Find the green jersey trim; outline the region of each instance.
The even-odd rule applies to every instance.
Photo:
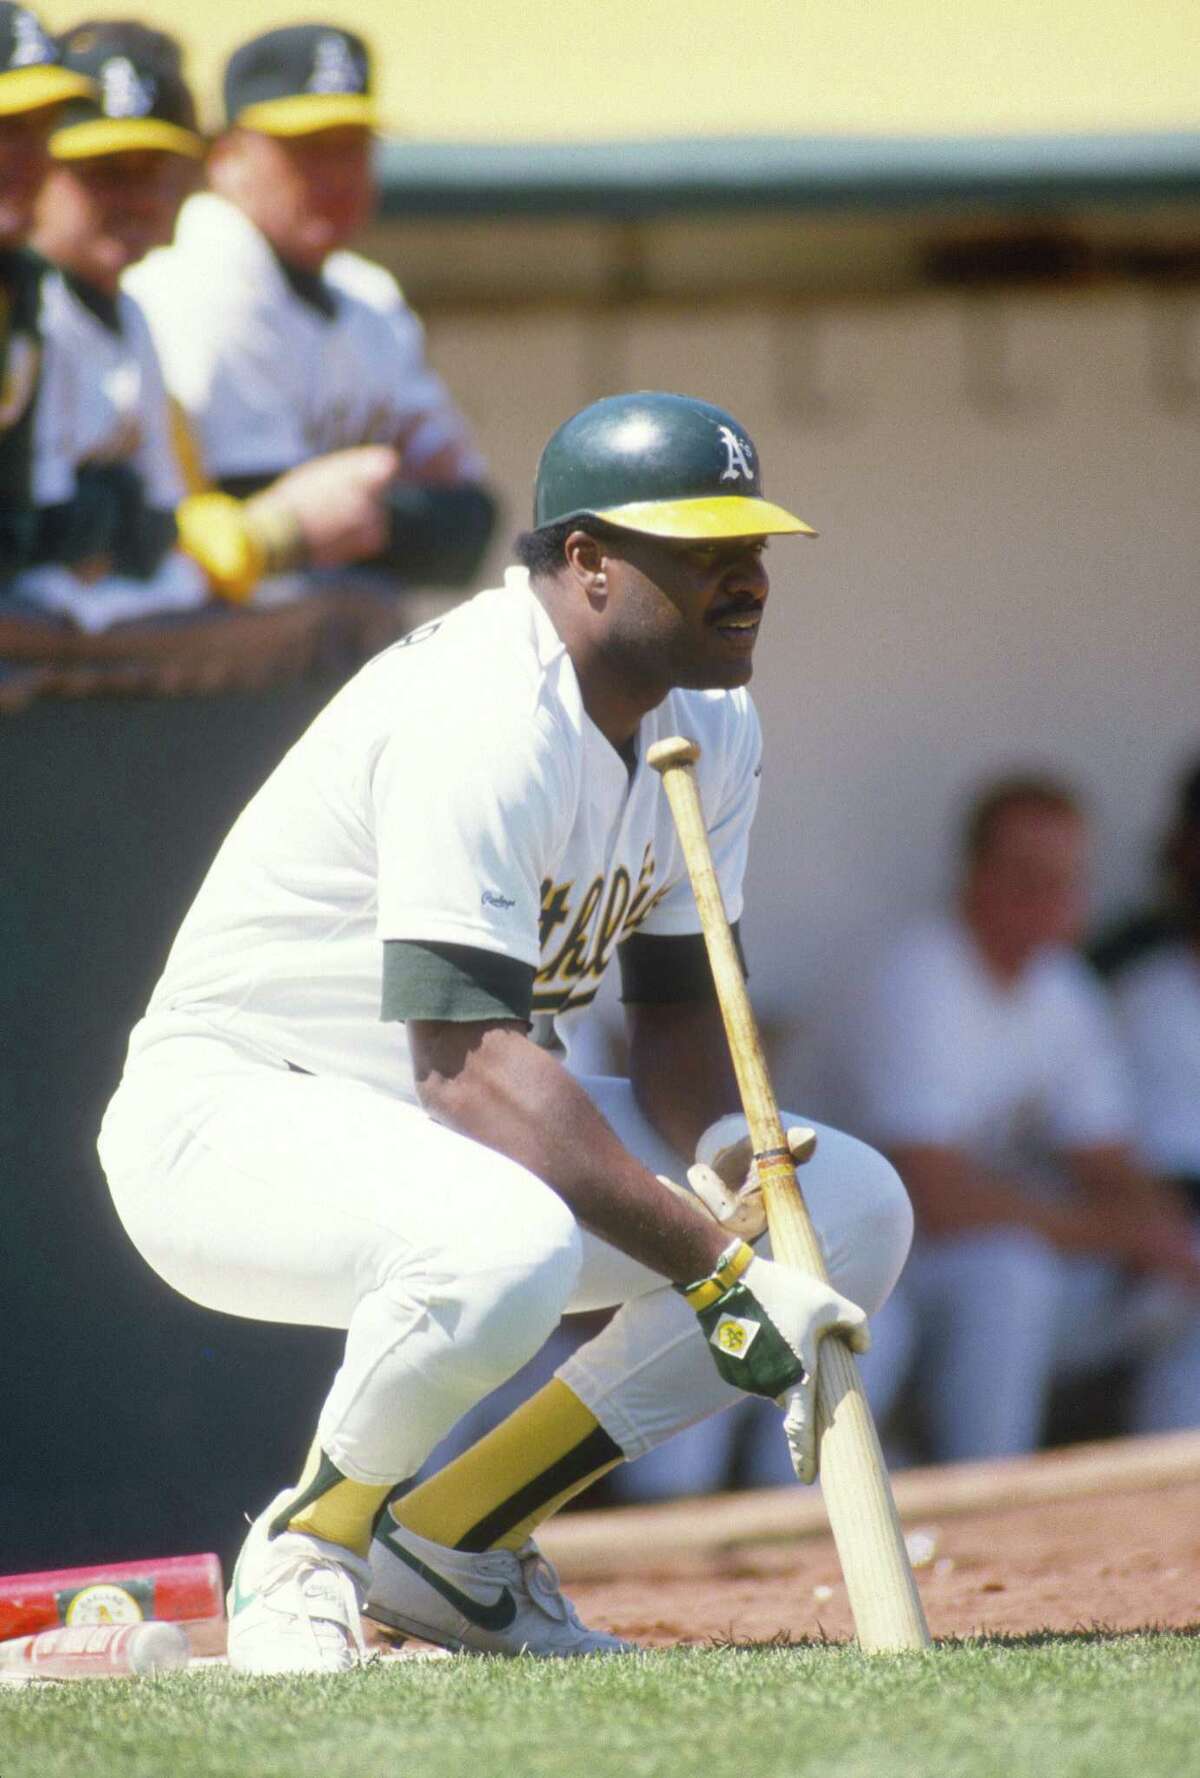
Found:
[[[621,998],[624,1003],[662,1004],[715,1000],[716,990],[704,940],[701,934],[670,936],[653,935],[637,930],[618,946],[617,953],[621,976]],[[740,939],[739,923],[735,922],[731,928],[744,976],[747,972]]]
[[[461,1022],[512,1019],[528,1022],[532,1010],[534,967],[511,957],[463,945],[388,939],[384,944],[382,999],[383,1021],[423,1020]]]

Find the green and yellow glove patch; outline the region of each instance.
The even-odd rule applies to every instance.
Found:
[[[760,1301],[741,1279],[755,1258],[752,1247],[737,1238],[723,1251],[711,1275],[692,1284],[674,1286],[695,1311],[706,1336],[719,1374],[727,1381],[741,1390],[775,1399],[807,1376],[803,1364]]]
[[[743,1283],[737,1282],[721,1294],[710,1306],[696,1311],[720,1375],[740,1390],[775,1399],[804,1379],[806,1373],[798,1357],[776,1327],[764,1307]]]

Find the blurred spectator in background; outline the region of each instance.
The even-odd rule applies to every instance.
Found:
[[[1200,1217],[1200,763],[1197,759],[1180,783],[1177,806],[1161,852],[1167,899],[1156,919],[1139,922],[1136,935],[1127,930],[1125,944],[1111,944],[1099,958],[1110,967],[1114,994],[1133,1069],[1138,1130],[1143,1149],[1154,1166],[1187,1194],[1193,1214]]]
[[[36,529],[33,474],[32,424],[41,359],[39,312],[43,265],[22,247],[32,225],[35,201],[49,165],[48,138],[66,101],[92,92],[89,79],[59,66],[59,52],[34,15],[25,8],[0,0],[0,594],[31,553]]]
[[[1179,1192],[1149,1175],[1133,1154],[1131,1097],[1112,1015],[1100,986],[1071,948],[1084,922],[1088,831],[1073,791],[1049,777],[1007,779],[984,790],[967,816],[957,905],[918,924],[895,940],[857,1007],[851,1064],[860,1127],[886,1150],[909,1187],[918,1232],[896,1310],[878,1317],[863,1374],[879,1415],[885,1415],[906,1361],[919,1348],[919,1408],[936,1461],[1027,1452],[1039,1442],[1051,1383],[1136,1358],[1131,1430],[1148,1431],[1200,1423],[1200,1269],[1190,1220]]]
[[[172,444],[165,389],[146,323],[136,304],[119,290],[120,275],[154,246],[170,240],[179,206],[203,154],[190,94],[180,74],[179,49],[172,39],[138,24],[82,25],[59,39],[64,65],[96,82],[96,98],[80,97],[65,108],[51,137],[52,164],[39,198],[32,242],[63,275],[43,282],[41,325],[47,354],[34,427],[35,488],[41,512],[35,564],[15,582],[15,591],[24,599],[91,632],[148,613],[194,609],[208,600],[208,583],[201,569],[175,547],[175,508],[185,492]]]
[[[210,488],[180,521],[185,541],[204,557],[205,537],[221,536],[231,499],[254,495],[288,470],[353,446],[385,447],[397,479],[380,488],[384,533],[360,552],[386,584],[465,585],[490,539],[495,507],[483,484],[484,464],[443,384],[426,364],[422,329],[386,270],[342,249],[368,220],[373,208],[372,146],[376,118],[367,48],[359,37],[331,26],[303,25],[268,32],[244,45],[230,58],[224,81],[226,127],[210,151],[209,190],[187,200],[173,246],[150,256],[126,282],[146,310],[171,392],[186,415],[194,447],[193,476]],[[210,570],[237,591],[240,573],[237,554],[209,548]]]

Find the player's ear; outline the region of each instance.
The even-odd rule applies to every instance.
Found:
[[[585,531],[572,531],[564,543],[564,554],[570,574],[592,603],[601,603],[607,596],[607,577],[604,570],[604,551],[600,542]]]

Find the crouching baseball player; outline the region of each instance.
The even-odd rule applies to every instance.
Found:
[[[105,1119],[99,1146],[121,1219],[139,1250],[170,1284],[201,1304],[245,1316],[346,1328],[346,1344],[303,1475],[265,1508],[248,1534],[230,1588],[229,1660],[244,1672],[340,1671],[361,1657],[360,1608],[385,1625],[453,1648],[566,1657],[621,1649],[620,1641],[580,1624],[530,1533],[590,1479],[751,1392],[780,1400],[798,1474],[813,1479],[816,1345],[830,1331],[865,1349],[866,1321],[892,1290],[911,1239],[910,1205],[890,1165],[852,1138],[823,1129],[804,1186],[837,1289],[770,1260],[696,908],[649,745],[676,732],[700,741],[699,786],[726,904],[736,920],[761,767],[760,729],[746,689],[768,590],[764,539],[810,528],[763,496],[754,446],[733,417],[697,399],[645,392],[602,400],[565,422],[545,447],[536,478],[534,523],[503,583],[376,657],[325,709],[237,820],[182,926]],[[608,1326],[509,1420],[417,1491],[393,1497],[459,1416],[539,1349],[565,1310],[622,1304]],[[630,1080],[575,1078],[571,1037],[616,955],[632,1043]]]

